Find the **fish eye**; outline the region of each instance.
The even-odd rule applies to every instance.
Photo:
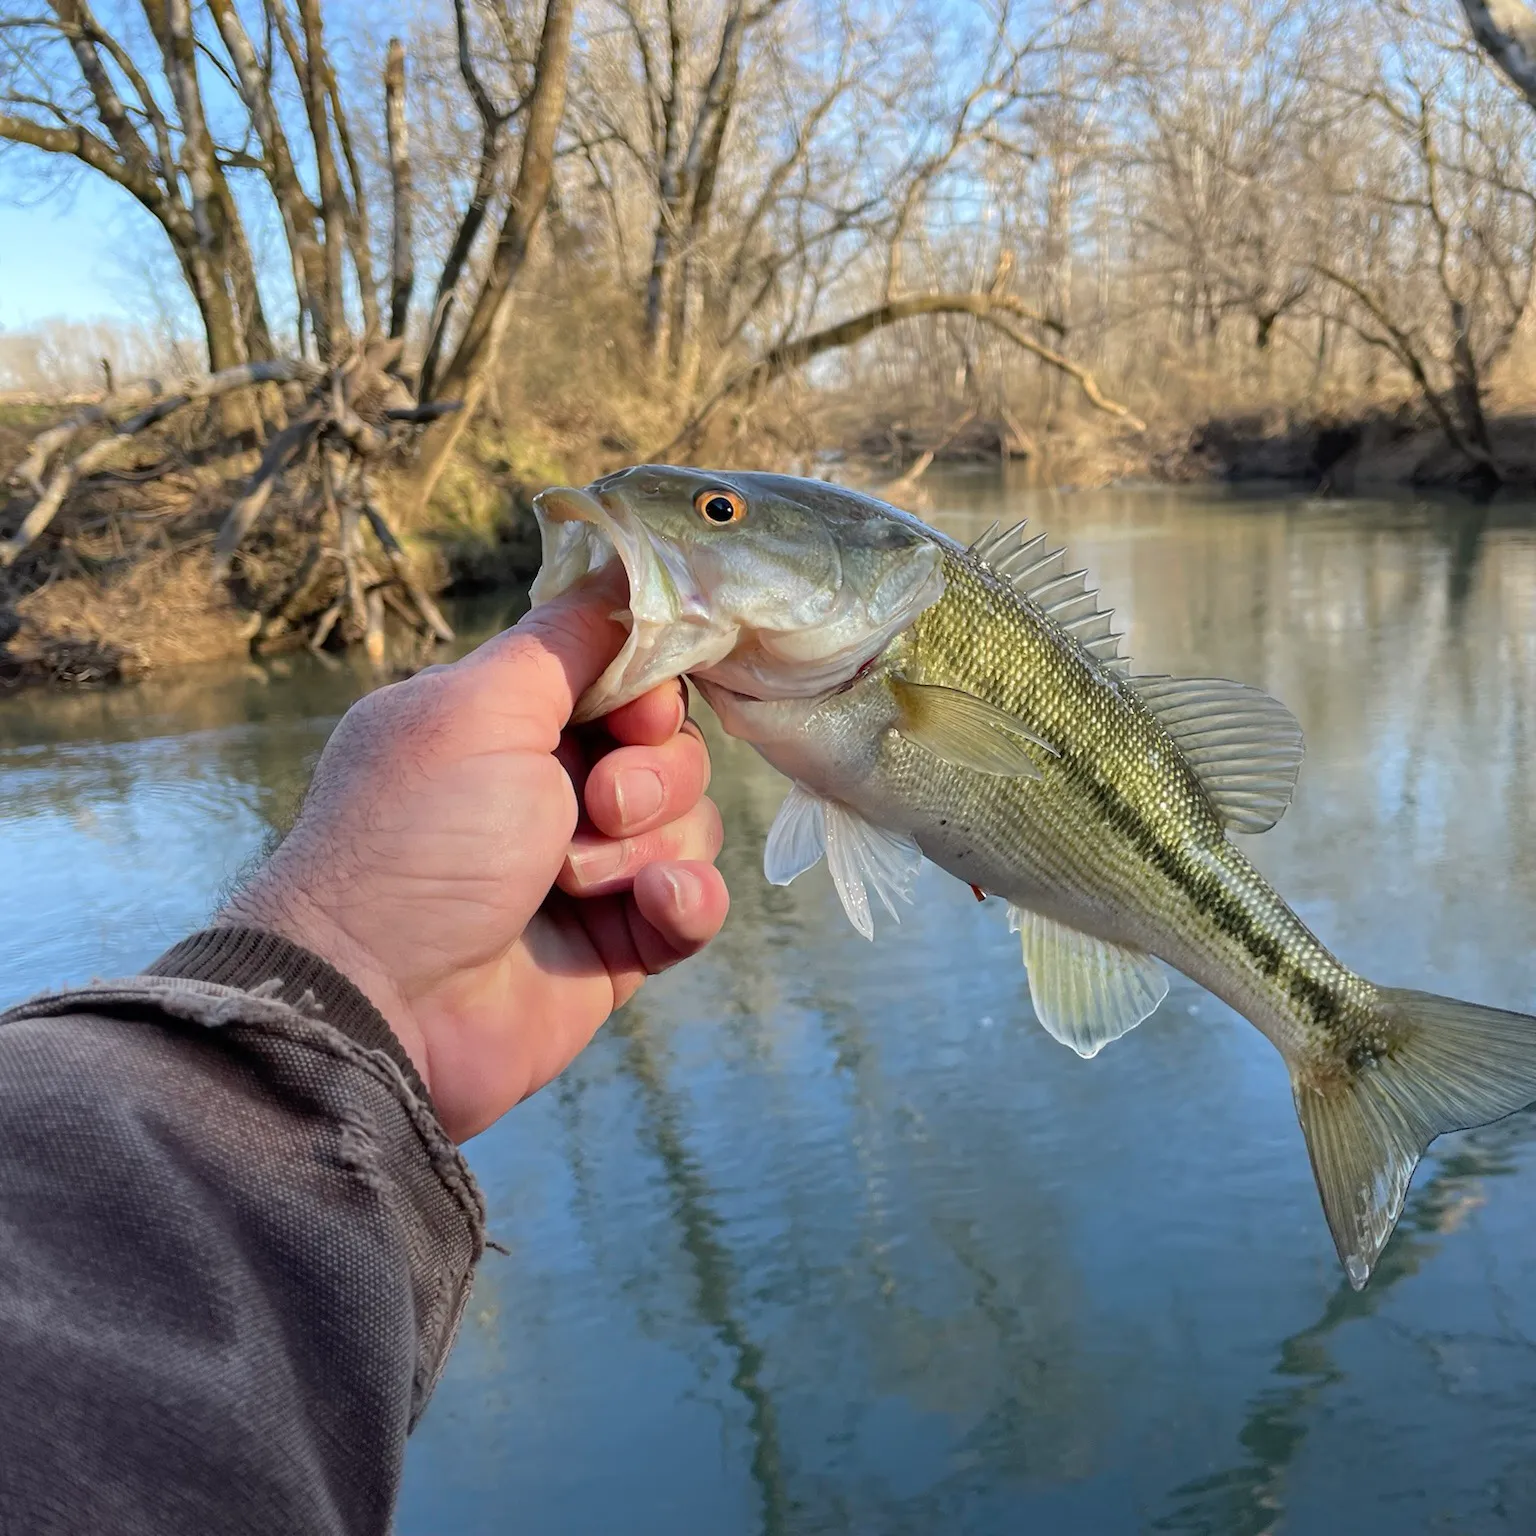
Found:
[[[694,498],[694,507],[705,520],[718,525],[726,525],[742,520],[746,514],[746,505],[743,498],[733,491],[722,488],[707,488],[697,493]]]

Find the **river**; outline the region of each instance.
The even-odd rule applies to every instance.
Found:
[[[929,868],[909,917],[865,943],[842,918],[823,868],[777,890],[760,876],[761,842],[784,786],[750,751],[713,734],[733,915],[710,953],[649,986],[564,1077],[469,1146],[505,1256],[488,1254],[447,1376],[410,1447],[398,1529],[423,1533],[1008,1533],[1531,1532],[1536,1515],[1536,1110],[1438,1143],[1417,1174],[1402,1224],[1365,1293],[1348,1291],[1328,1240],[1281,1061],[1254,1029],[1182,977],[1152,1020],[1087,1063],[1038,1028],[1002,908]],[[1139,671],[1226,675],[1266,687],[1299,715],[1309,743],[1295,804],[1278,828],[1244,847],[1335,952],[1375,980],[1536,1009],[1536,506],[1471,507],[1142,490],[1021,493],[981,475],[936,482],[934,521],[970,537],[995,516],[1028,516],[1065,537],[1117,610]],[[365,674],[304,658],[154,678],[134,689],[0,702],[0,997],[137,967],[200,922],[296,801],[309,761]],[[511,597],[466,615],[483,632],[517,613]]]

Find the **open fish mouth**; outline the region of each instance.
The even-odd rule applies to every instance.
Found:
[[[542,565],[530,591],[534,605],[549,601],[595,573],[620,564],[628,587],[628,604],[613,616],[628,627],[630,633],[615,659],[578,702],[572,721],[579,724],[610,712],[665,681],[723,659],[738,642],[738,626],[716,615],[681,550],[627,512],[588,490],[560,487],[541,492],[532,503],[542,543]]]

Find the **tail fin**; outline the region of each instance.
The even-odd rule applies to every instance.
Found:
[[[1438,1134],[1499,1119],[1536,1100],[1536,1018],[1415,991],[1381,988],[1378,993],[1390,1026],[1391,1045],[1383,1056],[1359,1069],[1351,1080],[1314,1087],[1292,1080],[1295,1100],[1329,1227],[1352,1287],[1362,1289],[1400,1214],[1412,1174],[1425,1148]]]

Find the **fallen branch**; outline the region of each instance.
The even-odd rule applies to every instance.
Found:
[[[1122,419],[1137,432],[1146,431],[1146,423],[1122,404],[1104,395],[1092,374],[1084,367],[1061,353],[1029,336],[1004,316],[989,312],[980,317],[1019,346],[1075,380],[1084,396],[1096,409]]]
[[[436,605],[415,577],[408,558],[389,524],[378,507],[370,482],[365,473],[360,475],[359,492],[362,511],[388,560],[395,577],[429,631],[441,642],[448,643],[455,639],[454,632]]]
[[[232,506],[215,539],[212,572],[216,581],[227,576],[235,552],[258,520],[279,480],[288,467],[304,453],[320,434],[322,419],[313,410],[292,423],[270,441],[245,492]]]
[[[899,496],[910,492],[932,464],[938,452],[948,447],[959,433],[977,416],[976,407],[971,407],[953,422],[939,441],[923,451],[906,471],[880,488],[881,497]]]
[[[1051,323],[1010,294],[980,293],[927,293],[895,299],[822,330],[781,344],[723,385],[671,440],[647,457],[663,462],[681,448],[694,446],[720,409],[732,398],[740,396],[751,402],[776,380],[823,353],[855,344],[877,331],[904,320],[932,314],[969,314],[994,326],[1024,349],[1073,378],[1093,407],[1120,418],[1137,431],[1145,431],[1145,424],[1123,405],[1105,396],[1089,370],[1016,327],[1010,316],[1042,324]]]
[[[242,365],[213,374],[182,379],[169,386],[156,379],[146,380],[103,398],[33,438],[25,457],[8,478],[13,484],[32,489],[37,498],[14,534],[0,543],[0,569],[11,565],[52,522],[69,491],[82,478],[104,466],[128,439],[196,401],[206,401],[244,387],[322,377],[317,366],[298,360],[277,361]],[[57,468],[44,484],[48,463],[86,429],[112,423],[112,432]],[[126,411],[137,411],[126,420],[115,422]]]
[[[9,564],[50,525],[73,485],[105,464],[125,441],[191,404],[247,387],[298,380],[307,385],[304,405],[268,443],[242,492],[233,500],[212,541],[212,578],[223,581],[280,488],[296,528],[308,529],[309,546],[277,592],[270,592],[272,561],[265,552],[253,559],[245,575],[262,611],[254,638],[258,648],[274,642],[303,643],[295,631],[310,626],[318,609],[324,609],[308,641],[322,646],[340,624],[347,643],[362,641],[374,660],[383,658],[385,611],[392,610],[428,643],[452,641],[454,632],[413,571],[397,536],[379,506],[365,468],[382,464],[408,443],[417,428],[460,409],[459,402],[418,402],[396,371],[404,341],[398,337],[365,341],[329,369],[295,359],[251,365],[165,384],[151,379],[92,403],[34,439],[12,479],[38,492],[15,534],[0,544],[0,567]],[[389,566],[370,562],[363,547],[362,521],[367,521]],[[81,452],[64,459],[77,434],[106,425],[109,430]]]

